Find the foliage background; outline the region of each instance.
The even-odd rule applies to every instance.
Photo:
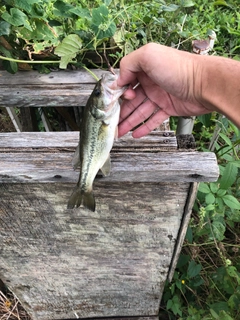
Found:
[[[91,1],[83,0],[72,1],[68,0],[6,0],[0,2],[0,48],[2,67],[13,74],[19,69],[36,69],[40,72],[49,72],[57,67],[74,69],[84,67],[105,68],[102,54],[105,49],[113,65],[117,67],[122,56],[147,43],[152,41],[174,47],[180,50],[191,51],[191,40],[206,38],[209,29],[216,31],[217,39],[214,51],[210,54],[225,56],[240,61],[240,5],[238,0],[217,1],[195,0],[158,1],[120,0]],[[239,256],[240,242],[240,191],[239,187],[240,177],[239,145],[240,139],[240,131],[224,117],[215,113],[197,118],[194,133],[199,150],[211,150],[216,153],[220,168],[220,179],[215,183],[201,184],[183,248],[172,283],[167,283],[162,301],[160,318],[196,320],[204,319],[235,320],[240,319],[240,260]],[[172,126],[175,127],[176,119],[172,119]]]

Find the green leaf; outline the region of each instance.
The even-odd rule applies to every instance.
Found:
[[[1,21],[0,24],[0,36],[5,35],[9,36],[8,35],[10,34],[11,30],[11,26],[8,22],[4,21]]]
[[[210,309],[210,312],[213,318],[213,319],[220,320],[220,319],[217,313],[212,309]]]
[[[232,146],[232,142],[231,141],[228,137],[229,136],[227,136],[221,132],[220,131],[219,135],[226,143],[227,145]]]
[[[7,11],[2,14],[2,19],[3,19],[14,26],[25,26],[28,30],[32,31],[32,29],[28,22],[27,17],[23,12],[16,8],[11,8],[10,11],[10,15]]]
[[[233,196],[231,195],[224,195],[222,198],[224,202],[228,207],[232,209],[236,209],[240,210],[240,205],[239,201]]]
[[[212,114],[211,113],[203,115],[197,117],[202,124],[208,128],[208,126],[209,128],[211,124],[211,120]]]
[[[207,193],[207,194],[211,192],[210,188],[209,187],[206,183],[202,183],[202,181],[199,185],[198,191],[202,192],[203,193]]]
[[[223,211],[224,207],[223,201],[221,197],[217,197],[216,200],[216,204],[217,204],[219,209],[222,211]]]
[[[236,181],[238,173],[238,169],[237,166],[236,166],[230,162],[226,165],[226,166],[221,178],[220,179],[220,188],[223,189],[227,190],[228,188],[232,186],[232,184]]]
[[[30,12],[32,7],[31,5],[40,1],[36,0],[14,0],[14,6],[19,8],[28,12]]]
[[[189,225],[188,227],[185,238],[186,238],[186,240],[190,243],[192,243],[193,239],[193,234],[192,229]]]
[[[227,313],[225,312],[227,311],[221,310],[219,314],[219,319],[224,320],[234,320],[234,318],[233,318]]]
[[[217,193],[219,186],[218,188],[218,183],[214,182],[213,182],[211,183],[210,184],[210,188],[212,193]]]
[[[224,221],[223,218],[221,222],[221,220],[213,220],[212,224],[212,228],[214,236],[217,239],[215,240],[221,241],[223,240],[225,236],[224,235],[226,228],[226,226]]]
[[[76,7],[69,10],[69,11],[74,14],[78,16],[79,17],[84,18],[90,20],[91,20],[91,16],[89,10],[85,8],[82,8]]]
[[[116,31],[116,27],[115,23],[111,20],[109,20],[107,7],[105,5],[102,5],[98,8],[94,8],[92,11],[92,24],[91,28],[94,32],[97,38],[100,39],[112,37]]]
[[[184,266],[189,262],[190,258],[190,257],[189,255],[181,254],[178,261],[177,266],[177,268],[180,268]]]
[[[3,66],[5,70],[12,74],[15,74],[18,70],[18,66],[16,62],[12,61],[2,61]],[[0,44],[0,52],[2,52],[5,56],[9,58],[13,58],[10,52],[2,46]]]
[[[54,15],[62,17],[71,17],[72,15],[71,10],[75,8],[70,4],[60,0],[58,0],[54,3],[54,7],[58,10],[53,10]]]
[[[210,193],[206,195],[205,200],[207,204],[211,204],[215,203],[215,196],[211,193]]]
[[[65,69],[66,69],[67,65],[71,60],[75,58],[77,54],[81,51],[82,45],[82,41],[78,35],[74,34],[71,34],[64,38],[62,42],[57,46],[54,53],[61,57],[60,68]]]
[[[218,197],[221,197],[225,195],[227,191],[224,189],[218,189],[217,194]]]
[[[206,211],[213,211],[215,209],[215,205],[211,204],[208,204],[205,208]]]
[[[214,310],[216,314],[220,314],[218,313],[223,310],[227,312],[229,310],[227,302],[223,301],[219,301],[221,302],[217,302],[213,304],[210,306],[212,310]],[[223,318],[219,318],[219,316],[218,315],[218,318],[219,320]]]
[[[187,273],[190,279],[191,278],[192,278],[198,275],[200,272],[202,268],[201,264],[197,264],[196,262],[192,260],[189,264],[188,268]]]
[[[216,1],[212,4],[214,5],[218,6],[217,5],[221,6],[225,6],[229,7],[229,6],[226,1],[222,0],[217,0],[219,1]]]
[[[230,163],[237,167],[240,168],[240,160],[235,160],[237,161],[233,161]]]
[[[178,315],[182,316],[182,311],[180,310],[181,306],[181,304],[179,300],[179,297],[175,295],[174,295],[172,299],[168,300],[167,305],[167,310],[171,310],[174,314],[174,315]]]

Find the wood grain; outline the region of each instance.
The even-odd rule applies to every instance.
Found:
[[[75,149],[79,140],[79,132],[75,131],[75,132],[35,132],[27,133],[29,132],[14,133],[0,133],[0,151],[10,149],[13,151],[20,152],[19,148],[24,149],[34,149],[31,151],[37,152],[38,149],[47,148],[51,152],[53,148],[59,148],[62,150],[65,148]],[[139,139],[133,139],[129,133],[115,141],[113,150],[123,151],[126,150],[143,152],[147,150],[154,152],[176,150],[177,148],[177,142],[173,131],[168,131],[164,132],[154,131],[147,136]]]
[[[74,149],[78,142],[78,131],[60,133],[42,133],[0,134],[0,277],[19,299],[34,320],[86,318],[131,317],[156,320],[166,279],[172,275],[187,226],[196,191],[196,183],[200,181],[215,181],[218,176],[218,168],[214,153],[180,152],[176,151],[176,141],[171,132],[154,132],[145,138],[137,140],[128,135],[116,142],[111,154],[112,162],[111,176],[104,178],[96,178],[94,184],[94,192],[96,199],[96,211],[92,212],[82,208],[70,210],[66,208],[69,197],[78,178],[78,172],[73,170],[71,164]]]
[[[66,106],[64,107],[84,106],[94,87],[96,80],[87,72],[84,70],[79,71],[63,71],[53,72],[49,74],[40,74],[34,71],[19,72],[13,75],[12,75],[5,71],[0,71],[0,104],[3,106],[34,107],[55,107],[55,106],[59,107]],[[105,71],[99,70],[93,70],[96,75],[100,78]]]
[[[61,183],[47,184],[0,184],[1,201],[0,222],[0,277],[18,297],[33,319],[59,319],[74,318],[76,313],[80,318],[89,317],[157,315],[165,280],[167,276],[189,187],[189,183],[138,183],[125,183],[123,187],[119,182],[103,186],[97,182],[94,187],[97,201],[97,212],[92,212],[82,209],[66,210],[66,203],[74,185]]]

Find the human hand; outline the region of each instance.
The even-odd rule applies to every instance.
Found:
[[[201,94],[201,66],[195,62],[195,55],[153,43],[150,43],[131,53],[122,59],[120,65],[120,74],[116,84],[121,87],[130,83],[130,87],[123,95],[124,100],[121,106],[120,118],[118,131],[120,136],[122,136],[135,127],[142,123],[143,124],[133,131],[133,137],[138,138],[148,134],[170,116],[193,116],[212,112],[204,106],[200,100]],[[139,83],[135,90],[132,88]]]

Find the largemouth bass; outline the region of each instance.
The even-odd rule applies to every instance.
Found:
[[[126,89],[125,87],[113,89],[110,88],[113,82],[117,79],[117,75],[106,73],[102,77],[97,83],[87,102],[83,115],[82,126],[80,131],[79,154],[76,150],[80,164],[80,172],[78,182],[68,202],[68,208],[78,207],[82,205],[92,211],[95,211],[95,199],[93,193],[93,182],[99,170],[101,170],[103,175],[106,176],[110,174],[110,151],[113,145],[114,137],[117,137],[117,127],[119,119],[120,107],[118,100]],[[75,161],[75,168],[78,161]]]

